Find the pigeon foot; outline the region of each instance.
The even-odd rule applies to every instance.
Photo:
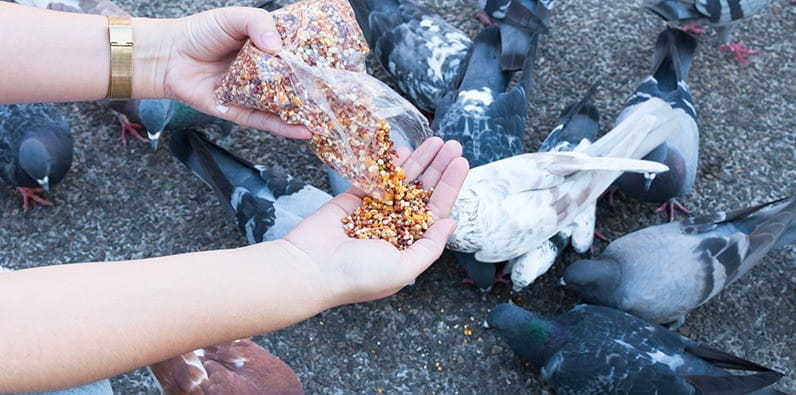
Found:
[[[475,18],[477,19],[483,24],[487,26],[490,26],[495,24],[484,12],[480,11],[475,14]]]
[[[688,215],[689,211],[682,205],[674,199],[670,199],[670,200],[664,203],[656,209],[656,212],[660,212],[664,211],[668,213],[669,222],[673,222],[675,219],[675,211],[679,211],[684,214]]]
[[[138,129],[143,129],[143,125],[136,123],[130,122],[126,115],[121,114],[117,114],[117,119],[119,120],[121,128],[121,138],[124,145],[128,144],[127,143],[127,135],[130,134],[131,135],[143,143],[149,143],[149,140],[145,138],[139,134]]]
[[[607,199],[610,207],[613,208],[616,206],[615,201],[615,195],[619,192],[620,192],[618,188],[612,186],[602,193],[598,199],[598,200],[603,199]]]
[[[42,205],[51,206],[53,204],[39,195],[44,193],[44,190],[41,188],[31,188],[17,187],[16,189],[19,191],[23,198],[23,211],[27,212],[31,206],[32,208],[32,202],[38,203]]]
[[[483,292],[490,292],[494,285],[498,283],[510,284],[510,273],[502,273],[501,271],[497,271],[493,280],[489,287],[485,288],[479,288]],[[467,278],[461,281],[468,285],[475,286],[474,280]]]
[[[719,49],[723,51],[728,51],[733,53],[736,57],[736,58],[743,66],[747,66],[748,62],[745,55],[755,54],[760,52],[759,50],[746,48],[744,45],[743,41],[735,42],[731,41],[726,44],[720,46]]]
[[[705,34],[705,30],[697,23],[692,23],[694,24],[689,24],[681,26],[680,30],[697,35],[700,35]]]

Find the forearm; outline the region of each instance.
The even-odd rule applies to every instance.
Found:
[[[0,392],[41,390],[81,384],[154,363],[193,349],[275,330],[305,319],[333,305],[331,295],[320,285],[318,274],[289,244],[279,241],[234,250],[202,252],[136,261],[50,266],[0,275],[0,372]]]
[[[0,104],[46,101],[73,101],[101,99],[107,95],[110,71],[110,50],[107,18],[103,16],[50,11],[0,2],[0,59],[5,59],[0,65]],[[135,44],[133,52],[133,96],[138,97],[160,97],[164,95],[163,84],[171,37],[168,20],[133,18],[133,25]],[[31,26],[35,26],[35,34],[31,34]]]

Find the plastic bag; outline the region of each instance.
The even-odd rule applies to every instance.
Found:
[[[311,142],[316,153],[323,162],[370,195],[380,200],[391,200],[392,196],[385,184],[393,169],[384,163],[392,152],[389,133],[399,133],[415,141],[431,136],[427,120],[414,106],[382,82],[365,73],[365,60],[368,48],[348,2],[338,0],[323,1],[304,1],[287,6],[272,13],[283,42],[283,49],[274,54],[259,51],[251,42],[246,43],[232,64],[219,81],[216,96],[223,105],[237,105],[273,112],[289,123],[305,125],[314,135]]]

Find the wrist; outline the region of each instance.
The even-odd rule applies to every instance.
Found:
[[[338,282],[329,277],[322,267],[306,253],[287,240],[281,239],[239,248],[257,261],[262,263],[266,258],[269,263],[285,269],[284,273],[290,273],[280,280],[288,282],[304,310],[303,315],[307,318],[328,309],[344,304],[341,300],[340,287],[335,286]]]
[[[133,31],[135,44],[133,50],[133,63],[132,94],[134,98],[161,98],[166,97],[165,84],[166,72],[173,46],[175,19],[132,18]]]

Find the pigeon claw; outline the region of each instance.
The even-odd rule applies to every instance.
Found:
[[[598,231],[594,230],[594,237],[602,241],[607,242],[609,241],[605,236]]]
[[[608,203],[611,208],[615,208],[616,204],[615,203],[615,197],[618,191],[620,190],[617,188],[612,186],[602,193],[598,199],[607,199]]]
[[[681,26],[680,30],[697,35],[700,35],[705,34],[705,31],[699,24],[695,23],[693,24],[689,24]]]
[[[121,129],[121,137],[122,141],[125,146],[127,145],[127,135],[130,134],[131,135],[143,143],[149,143],[150,141],[144,137],[139,133],[138,129],[144,129],[143,125],[136,123],[130,122],[126,116],[122,114],[118,114],[117,117],[120,123]]]
[[[495,24],[484,12],[480,11],[475,14],[475,18],[477,19],[483,24],[487,26],[493,25]]]
[[[761,51],[754,49],[749,49],[745,47],[743,41],[735,42],[731,41],[726,44],[720,46],[719,49],[723,51],[728,51],[733,53],[738,61],[744,66],[748,66],[748,62],[745,55],[755,54]]]
[[[32,205],[33,202],[48,206],[52,206],[52,203],[39,195],[44,193],[44,190],[41,188],[32,188],[18,187],[16,188],[22,196],[23,200],[23,211],[27,212]]]
[[[656,209],[656,212],[660,212],[664,211],[668,212],[669,222],[673,222],[675,219],[675,211],[679,211],[687,216],[690,212],[682,205],[674,199],[670,199],[670,200],[664,203]]]

